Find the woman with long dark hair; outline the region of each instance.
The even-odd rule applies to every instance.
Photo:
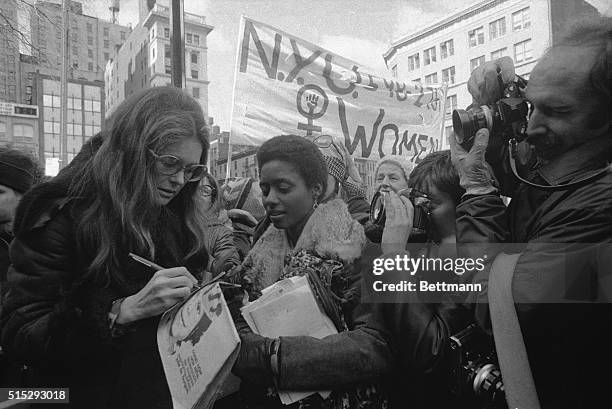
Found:
[[[11,254],[13,264],[8,275],[9,288],[2,313],[2,344],[13,358],[27,364],[34,376],[32,383],[38,386],[60,386],[69,388],[72,407],[103,408],[170,408],[172,404],[157,349],[156,332],[160,315],[168,308],[188,297],[207,261],[201,198],[197,193],[199,180],[206,173],[205,162],[209,145],[207,125],[200,105],[180,89],[158,86],[133,95],[119,106],[104,130],[86,143],[73,162],[54,179],[37,187],[24,196],[15,220],[15,240]],[[131,252],[153,261],[158,267],[152,268],[136,263],[127,254]]]

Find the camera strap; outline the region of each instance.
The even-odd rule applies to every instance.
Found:
[[[523,178],[518,174],[515,157],[516,143],[514,140],[509,140],[509,149],[508,154],[511,168],[514,174],[521,182],[533,187],[541,190],[558,191],[572,189],[586,185],[602,177],[612,170],[612,164],[608,163],[607,166],[591,175],[573,182],[557,185],[543,185],[531,182]]]
[[[506,394],[506,399],[509,408],[530,409],[539,409],[540,405],[528,359],[526,349],[514,303],[512,292],[512,281],[514,270],[520,254],[510,254],[500,253],[494,260],[489,273],[488,292],[488,299],[496,350]]]

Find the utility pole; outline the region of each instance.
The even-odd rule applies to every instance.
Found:
[[[66,161],[67,157],[66,153],[67,149],[66,145],[67,141],[66,133],[67,133],[67,80],[68,58],[68,49],[69,33],[68,29],[69,25],[69,13],[68,0],[62,0],[62,59],[60,85],[61,100],[60,121],[59,150],[59,168],[61,169],[67,165]]]
[[[186,88],[185,67],[184,28],[184,9],[183,0],[170,0],[170,16],[171,38],[171,62],[172,66],[171,83],[174,87],[181,88]]]

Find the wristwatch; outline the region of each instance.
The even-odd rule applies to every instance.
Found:
[[[118,338],[125,335],[133,330],[132,325],[125,325],[117,323],[116,321],[120,312],[121,305],[126,298],[127,297],[123,297],[116,300],[112,302],[110,311],[108,314],[109,325],[110,333],[112,338]]]

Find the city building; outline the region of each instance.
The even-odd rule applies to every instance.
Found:
[[[108,62],[104,75],[106,98],[106,116],[110,115],[119,104],[128,96],[137,91],[148,87],[170,85],[171,81],[171,66],[169,8],[150,0],[139,0],[140,9],[139,22],[117,53],[116,58]],[[206,17],[184,12],[185,66],[187,89],[200,103],[204,112],[208,112],[207,36],[213,30],[212,26],[206,24]]]
[[[383,56],[388,67],[396,78],[406,81],[418,81],[426,85],[448,83],[445,129],[447,135],[452,129],[452,109],[466,107],[473,102],[466,85],[472,70],[485,62],[509,55],[513,59],[517,73],[527,79],[536,63],[548,47],[554,44],[565,28],[581,18],[599,15],[595,8],[583,0],[485,0],[474,4],[431,25],[394,41]],[[443,148],[448,147],[444,139]]]
[[[67,98],[66,137],[62,139],[60,130],[61,100],[61,84],[58,78],[54,76],[39,74],[36,86],[38,97],[37,105],[41,107],[39,118],[42,125],[41,132],[43,136],[39,148],[39,156],[46,164],[54,158],[59,158],[61,168],[68,164],[80,150],[82,145],[92,136],[101,130],[104,117],[104,85],[101,81],[70,80],[67,85]],[[65,152],[65,159],[61,156],[61,151]]]
[[[90,135],[88,131],[92,129],[100,130],[100,121],[91,118],[99,116],[86,113],[90,105],[87,101],[102,101],[100,93],[104,85],[104,68],[116,50],[128,36],[130,28],[84,14],[82,3],[68,0],[67,50],[68,120],[66,140],[67,158],[59,158],[60,129],[59,118],[61,108],[60,85],[62,66],[62,31],[63,23],[61,1],[39,1],[31,4],[18,0],[3,0],[0,4],[0,10],[6,18],[3,23],[5,29],[0,31],[0,101],[18,106],[25,104],[36,108],[38,124],[33,128],[13,127],[14,119],[5,114],[6,110],[0,111],[0,129],[5,129],[3,142],[18,143],[25,149],[35,152],[42,161],[55,155],[64,165],[68,163],[83,143]],[[17,132],[33,129],[35,133],[31,139]],[[6,30],[9,25],[15,30]],[[103,115],[103,104],[99,113]],[[76,110],[83,110],[77,115]]]
[[[38,108],[39,107],[25,104],[18,104],[7,102],[0,102],[0,145],[8,145],[14,148],[29,152],[35,157],[39,156],[38,126],[39,122],[38,119],[39,115]]]
[[[229,143],[229,131],[220,131],[219,126],[212,125],[211,130],[210,145],[208,167],[210,173],[217,181],[222,181],[226,178]],[[256,180],[259,180],[256,157],[257,147],[246,145],[232,145],[232,155],[230,167],[231,177],[250,177]],[[208,121],[213,125],[213,118]]]

